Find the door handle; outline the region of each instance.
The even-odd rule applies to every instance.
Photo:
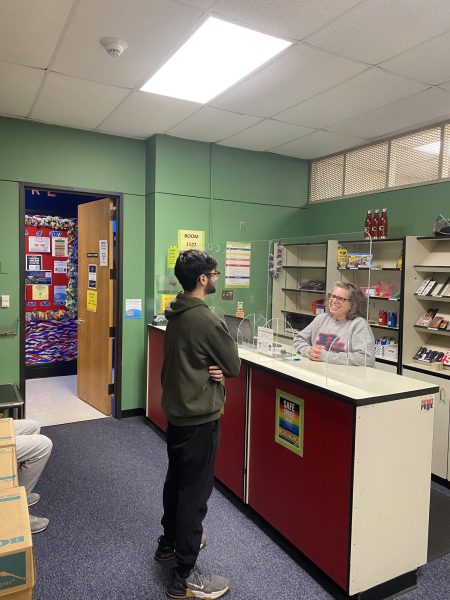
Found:
[[[85,322],[85,320],[80,318],[78,319],[77,320],[77,324],[81,324]]]

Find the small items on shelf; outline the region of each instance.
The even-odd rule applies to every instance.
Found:
[[[314,291],[321,292],[325,291],[325,289],[326,285],[324,281],[317,281],[309,280],[307,281],[303,281],[299,282],[298,286],[299,290],[308,291]]]
[[[429,308],[424,315],[423,315],[417,320],[416,325],[417,327],[421,327],[428,328],[432,322],[438,311],[438,309],[434,308]]]
[[[448,278],[440,282],[432,278],[424,279],[416,290],[415,295],[420,296],[446,297],[450,297],[450,276]]]

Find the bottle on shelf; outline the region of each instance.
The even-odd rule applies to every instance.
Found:
[[[387,209],[383,207],[381,216],[379,217],[378,234],[378,238],[381,239],[386,239],[388,234],[388,222]]]
[[[369,239],[371,235],[372,223],[372,211],[368,209],[364,224],[364,237],[365,239]]]
[[[380,222],[379,215],[379,209],[374,210],[374,215],[372,220],[371,231],[371,235],[372,239],[378,239],[379,225],[379,220]]]

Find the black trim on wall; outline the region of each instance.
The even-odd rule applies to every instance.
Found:
[[[122,411],[119,417],[120,418],[124,418],[140,416],[145,416],[145,410],[142,408],[137,408],[133,409],[129,409]]]
[[[122,312],[121,308],[123,303],[123,229],[122,216],[123,194],[117,192],[68,187],[45,184],[38,184],[30,182],[19,182],[19,234],[20,238],[19,251],[19,276],[20,280],[19,289],[20,341],[19,340],[20,356],[19,374],[20,382],[19,388],[24,402],[24,416],[26,412],[25,365],[25,285],[24,280],[25,250],[24,246],[25,230],[25,188],[32,188],[42,191],[59,192],[69,192],[79,196],[87,195],[96,197],[96,199],[111,198],[116,208],[116,244],[114,248],[114,259],[117,276],[117,287],[114,293],[114,312],[116,329],[114,363],[115,396],[114,401],[114,418],[122,417],[121,402],[122,363],[121,357],[122,347]]]

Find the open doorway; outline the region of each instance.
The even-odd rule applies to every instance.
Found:
[[[20,217],[22,238],[21,251],[21,391],[24,398],[27,417],[36,419],[44,426],[120,415],[120,365],[121,329],[121,250],[121,195],[21,183]]]

